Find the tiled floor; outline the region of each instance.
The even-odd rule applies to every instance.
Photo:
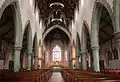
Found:
[[[64,82],[63,78],[62,77],[60,72],[54,72],[51,77],[49,81],[47,82]]]

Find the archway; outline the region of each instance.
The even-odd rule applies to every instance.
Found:
[[[44,44],[46,45],[44,45],[46,52],[45,53],[46,67],[48,67],[48,65],[54,65],[55,63],[56,62],[52,60],[53,58],[53,50],[56,45],[58,45],[60,47],[61,51],[61,61],[58,61],[59,64],[64,65],[66,66],[64,67],[68,66],[68,58],[67,60],[68,54],[68,45],[70,44],[68,44],[70,40],[66,33],[64,31],[57,27],[57,28],[54,29],[49,32],[46,36],[44,40]]]
[[[65,32],[63,33],[67,33],[66,34],[69,38],[71,41],[71,35],[69,31],[65,28],[59,25],[55,25],[51,27],[45,31],[44,30],[43,36],[43,40],[44,40],[48,33],[55,29],[59,29],[63,31]]]
[[[109,66],[106,65],[109,64],[109,60],[107,60],[106,56],[109,52],[109,56],[107,56],[108,57],[110,57],[110,56],[113,57],[113,45],[117,45],[114,43],[116,43],[114,37],[114,30],[115,30],[114,26],[114,22],[112,16],[113,18],[111,10],[109,6],[110,5],[105,2],[103,3],[99,3],[98,0],[95,5],[95,9],[94,7],[95,10],[93,12],[92,29],[91,41],[93,56],[93,62],[94,70],[96,71],[100,71],[100,66],[102,70],[103,69],[106,67],[106,68],[108,67],[109,69]]]
[[[90,37],[89,30],[87,29],[89,29],[88,25],[86,21],[83,21],[82,33],[81,38],[81,44],[82,42],[81,47],[82,61],[82,69],[85,70],[86,70],[91,67],[91,60],[90,62],[91,58],[89,57],[91,57],[90,53],[91,55],[91,46]]]
[[[36,32],[34,37],[33,44],[33,48],[32,61],[32,67],[33,69],[37,69],[38,67],[38,44],[37,40],[37,36]]]
[[[76,68],[78,69],[81,68],[79,69],[83,68],[81,66],[81,45],[80,40],[79,33],[77,33],[76,40]]]
[[[0,15],[2,14],[2,16],[0,16],[1,18],[0,19],[0,28],[1,26],[0,31],[0,60],[1,66],[0,64],[0,69],[7,69],[17,71],[19,71],[20,65],[20,61],[19,56],[20,58],[20,53],[17,52],[20,52],[21,48],[21,39],[20,41],[22,32],[21,27],[21,20],[19,19],[20,17],[20,12],[19,14],[18,9],[19,11],[17,3],[13,2],[15,3],[4,4],[4,8],[5,7],[2,13],[1,12]],[[12,12],[9,14],[7,13]],[[8,1],[4,2],[7,3],[7,2]],[[17,36],[14,36],[15,35]]]
[[[21,69],[25,69],[30,70],[31,68],[31,63],[32,49],[32,44],[31,46],[32,42],[32,37],[30,25],[30,22],[28,21],[25,27],[26,27],[24,32],[22,45],[21,56],[20,55],[21,61]]]

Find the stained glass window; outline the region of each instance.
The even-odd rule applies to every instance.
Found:
[[[53,61],[61,61],[61,49],[57,44],[53,49]]]

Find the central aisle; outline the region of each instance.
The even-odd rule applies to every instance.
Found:
[[[62,77],[60,72],[53,72],[52,76],[51,77],[48,82],[64,82],[63,78]]]

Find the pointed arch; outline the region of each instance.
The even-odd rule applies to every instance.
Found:
[[[57,28],[65,32],[71,41],[71,33],[65,28],[59,25],[55,25],[51,27],[44,32],[42,36],[43,37],[43,41],[44,40],[48,33],[52,31],[52,30]]]
[[[113,12],[109,4],[106,0],[96,0],[94,5],[92,18],[91,25],[91,44],[92,50],[94,57],[93,55],[93,60],[94,70],[96,71],[100,71],[100,63],[99,63],[100,61],[99,56],[100,52],[99,52],[101,48],[101,45],[108,41],[109,40],[113,38],[113,35],[116,29],[115,26],[115,24]],[[107,23],[105,21],[105,24],[106,26],[103,26],[107,28],[106,29],[105,28],[103,28],[102,24],[106,19],[106,15],[104,19],[103,20],[103,16],[104,18],[103,13],[107,14],[108,18],[107,22],[108,20],[109,22]],[[111,26],[107,27],[107,25],[108,23],[111,23]],[[108,33],[107,30],[105,30],[108,29],[110,30],[111,33]],[[106,33],[103,35],[102,35],[103,33],[102,32]],[[106,36],[105,38],[103,37]],[[95,51],[97,52],[94,52]]]
[[[36,31],[34,36],[33,43],[33,47],[32,60],[32,66],[33,64],[32,68],[37,69],[38,67],[38,44],[37,35]],[[34,66],[34,67],[33,68],[33,66]]]
[[[2,19],[3,17],[4,19],[3,15],[8,15],[6,14],[5,13],[7,9],[8,12],[9,8],[11,10],[11,14],[9,15],[10,17],[12,13],[12,16],[13,14],[12,19],[9,20],[13,22],[10,24],[14,25],[12,26],[13,28],[8,31],[8,33],[5,33],[3,35],[10,33],[11,31],[13,35],[12,34],[13,37],[10,36],[11,34],[8,36],[12,37],[7,40],[10,41],[13,45],[13,53],[11,54],[15,57],[13,57],[14,59],[10,61],[13,62],[13,61],[15,62],[11,65],[13,65],[12,70],[13,68],[15,72],[18,71],[19,71],[20,67],[20,63],[19,56],[20,58],[20,53],[18,53],[21,49],[22,40],[21,42],[22,36],[21,38],[22,32],[22,25],[21,18],[21,14],[19,6],[18,0],[3,0],[3,2],[0,2],[3,4],[0,4],[0,20],[1,18],[0,22]],[[1,26],[4,26],[4,24],[1,24]],[[7,16],[5,16],[7,19],[8,20]],[[8,27],[7,29],[9,29]],[[15,39],[12,39],[13,38]]]
[[[25,26],[25,28],[24,35],[27,31],[27,37],[28,35],[27,39],[29,40],[27,40],[28,46],[27,44],[28,53],[31,53],[32,51],[32,44],[31,46],[32,42],[32,33],[30,20],[28,20]]]
[[[77,31],[76,40],[76,68],[79,69],[80,67],[80,63],[81,51],[81,46],[79,34]]]
[[[21,15],[20,8],[18,0],[7,0],[3,1],[3,3],[0,8],[0,18],[1,18],[3,14],[5,9],[9,6],[11,6],[14,12],[14,15],[15,19],[14,17],[15,27],[15,36],[16,34],[15,41],[15,46],[18,47],[18,46],[21,47],[22,45],[21,46],[22,42],[22,35],[21,37],[22,33],[22,26]]]
[[[112,10],[110,6],[107,2],[106,0],[96,0],[94,5],[92,18],[91,25],[91,45],[94,46],[95,46],[95,41],[98,42],[98,37],[97,39],[98,35],[97,33],[99,33],[99,27],[98,29],[99,25],[98,27],[99,24],[98,23],[100,22],[100,18],[102,10],[102,6],[103,7],[107,10],[109,15],[112,22],[111,22],[113,27],[113,31],[114,33],[116,29],[115,26],[114,16]],[[97,37],[95,38],[93,40],[93,37]],[[99,45],[98,43],[97,45]]]
[[[112,21],[112,23],[114,31],[116,31],[115,23],[113,11],[110,6],[108,2],[105,0],[96,0],[94,4],[93,12],[92,17],[91,26],[91,28],[96,20],[97,23],[96,18],[96,14],[98,14],[98,10],[99,11],[99,15],[100,17],[100,13],[101,11],[97,9],[99,9],[99,4],[106,8],[109,14]]]
[[[33,41],[33,48],[37,47],[38,45],[37,33],[35,32],[34,38]]]
[[[77,31],[76,40],[76,47],[78,51],[79,49],[79,54],[81,51],[81,44],[79,34]]]
[[[83,23],[81,35],[81,48],[83,52],[86,52],[86,50],[88,46],[91,47],[90,42],[91,42],[90,39],[90,35],[88,23],[84,20]]]
[[[27,63],[24,64],[24,68],[29,70],[31,69],[31,56],[32,56],[32,45],[31,45],[32,44],[32,31],[31,31],[31,25],[30,25],[30,21],[28,20],[27,23],[25,24],[25,30],[24,30],[23,41],[22,41],[22,50],[21,50],[21,68],[23,68],[23,61]],[[24,57],[25,57],[25,58]],[[23,60],[24,59],[24,60]]]
[[[88,23],[84,20],[83,23],[81,35],[81,51],[82,59],[81,57],[82,61],[82,68],[83,70],[87,70],[88,66],[88,62],[87,59],[88,59],[90,55],[88,54],[90,51],[91,47],[90,40],[90,36]]]

